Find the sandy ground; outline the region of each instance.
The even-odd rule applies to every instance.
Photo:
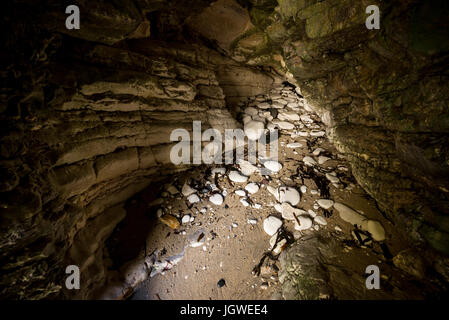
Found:
[[[269,242],[270,236],[263,231],[263,219],[270,215],[280,216],[273,207],[276,201],[262,182],[263,177],[255,172],[246,183],[233,183],[225,175],[215,181],[220,189],[226,189],[227,193],[223,204],[219,206],[212,204],[206,194],[201,202],[191,206],[181,194],[169,196],[159,200],[166,211],[181,218],[186,214],[194,217],[194,221],[182,225],[175,231],[158,220],[156,212],[160,205],[149,207],[155,199],[160,199],[160,194],[167,186],[155,185],[130,200],[127,205],[128,216],[120,225],[109,242],[110,256],[116,267],[126,261],[136,257],[150,254],[156,250],[162,251],[162,258],[180,254],[185,247],[184,258],[171,269],[148,279],[136,289],[131,299],[265,299],[276,298],[281,286],[277,276],[278,260],[265,259],[260,277],[252,274],[253,269],[270,247]],[[393,255],[402,248],[402,240],[391,232],[392,226],[376,208],[375,203],[352,178],[348,164],[340,157],[326,138],[297,137],[293,139],[287,131],[279,137],[280,145],[279,162],[283,164],[283,169],[277,174],[272,174],[267,184],[276,187],[282,185],[295,187],[299,190],[302,183],[301,179],[293,177],[304,156],[309,155],[316,147],[320,147],[331,153],[333,158],[320,167],[338,171],[347,182],[346,189],[343,184],[337,189],[330,183],[330,199],[344,203],[371,218],[380,221],[386,230],[387,238],[386,242]],[[314,224],[313,228],[301,232],[295,231],[291,221],[283,221],[287,229],[298,239],[312,233],[320,232],[328,236],[337,233],[341,237],[352,241],[351,226],[339,218],[338,212],[331,209],[332,217],[326,218],[327,226]],[[307,192],[301,195],[301,202],[296,207],[306,210],[312,209],[319,215],[323,215],[323,210],[314,208],[315,201],[321,198],[319,194],[312,194],[310,190],[318,188],[312,179],[304,179],[304,184],[308,187]],[[243,188],[246,184],[253,181],[261,183],[261,189],[250,197],[251,201],[262,205],[260,209],[243,206],[238,195],[234,191]],[[173,177],[170,184],[181,190],[182,185],[191,178],[197,179],[208,178],[213,181],[206,173],[207,168],[200,167]],[[205,242],[198,247],[188,247],[189,237],[201,230],[205,232]],[[367,264],[376,260],[380,265],[384,262],[379,253],[367,247],[366,252]],[[299,142],[304,146],[296,149],[286,148],[286,143]],[[307,140],[315,140],[315,145],[309,150],[307,146]],[[344,165],[349,171],[338,170],[337,165]],[[253,225],[248,223],[248,219],[257,219],[257,224]],[[225,284],[219,287],[218,282],[223,279]]]

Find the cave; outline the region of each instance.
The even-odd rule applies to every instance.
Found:
[[[134,300],[258,300],[412,300],[448,298],[449,274],[449,2],[442,0],[188,0],[38,1],[20,0],[2,4],[1,98],[0,189],[0,298],[12,300]],[[368,7],[374,5],[379,8],[379,28],[367,28]]]

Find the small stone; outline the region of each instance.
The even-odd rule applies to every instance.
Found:
[[[282,164],[276,161],[273,161],[269,160],[271,161],[266,161],[264,162],[264,166],[271,171],[277,173],[275,172],[279,172],[282,168]]]
[[[241,174],[240,172],[234,170],[229,173],[229,179],[234,182],[241,183],[243,183],[247,181],[248,179],[248,177]]]
[[[313,166],[317,164],[315,160],[311,157],[309,156],[305,156],[303,159],[304,164],[308,166]]]
[[[314,219],[314,223],[315,222],[321,225],[327,225],[327,222],[324,217],[320,216],[316,216]]]
[[[244,190],[238,189],[240,190],[236,190],[235,192],[238,196],[242,196],[242,197],[246,196],[246,194]]]
[[[179,220],[174,216],[169,214],[168,214],[161,216],[159,219],[160,221],[168,226],[173,229],[178,229],[180,226]]]
[[[211,196],[210,195],[209,201],[216,205],[221,205],[223,202],[223,196],[220,194],[215,194]]]
[[[309,115],[304,114],[300,116],[300,120],[304,123],[313,123],[313,121],[310,117]]]
[[[295,216],[297,217],[301,215],[306,214],[306,210],[305,212],[304,210],[292,207],[289,203],[283,203],[281,206],[281,210],[282,218],[286,219],[287,220],[294,221],[296,220]]]
[[[284,121],[299,121],[300,119],[299,115],[297,113],[293,112],[280,112],[278,115],[278,119]]]
[[[302,193],[306,193],[307,191],[307,187],[304,185],[300,187],[301,194]]]
[[[191,204],[196,203],[200,201],[200,197],[199,199],[198,195],[194,194],[191,194],[187,199]]]
[[[313,153],[314,156],[319,156],[320,153],[326,151],[322,148],[318,148],[314,150]]]
[[[275,196],[276,200],[282,203],[287,202],[294,206],[298,204],[300,200],[300,196],[299,192],[295,189],[290,187],[286,187],[274,188],[268,185],[267,189],[271,194]]]
[[[277,234],[274,234],[270,239],[269,244],[270,242],[270,249],[274,249],[272,250],[276,255],[279,254],[284,249],[287,244],[287,243],[286,239],[283,239],[277,242],[276,247],[274,247],[276,242]]]
[[[257,183],[252,182],[245,186],[245,190],[246,190],[251,194],[257,193],[259,189],[259,187]]]
[[[291,130],[295,128],[294,124],[291,123],[286,121],[273,120],[272,123],[277,126],[281,129],[286,130]]]
[[[243,206],[248,207],[249,205],[249,204],[245,198],[241,198],[240,201],[241,202]]]
[[[328,209],[332,207],[334,203],[334,201],[327,199],[319,199],[318,201],[317,199],[317,204],[322,208],[327,210]]]
[[[258,168],[249,162],[248,161],[239,159],[237,162],[240,168],[240,171],[243,175],[248,176],[249,176],[255,172],[258,171]]]
[[[244,124],[244,131],[249,140],[258,140],[263,133],[264,131],[264,123],[259,121],[255,121],[251,120]]]
[[[229,173],[229,179],[234,182],[241,183],[246,182],[248,179],[248,177],[241,174],[240,173],[240,172],[234,170],[230,172]]]
[[[363,215],[359,214],[358,212],[347,206],[341,203],[336,202],[335,204],[334,202],[334,208],[339,212],[340,218],[346,222],[350,223],[351,225],[355,225],[362,226],[362,225],[366,219]]]
[[[310,133],[311,136],[316,137],[321,137],[325,135],[325,131],[320,131],[312,130]]]
[[[324,156],[319,156],[318,161],[319,164],[321,165],[325,163],[326,162],[331,159],[331,158]]]
[[[309,217],[303,216],[299,216],[298,219],[300,223],[299,226],[296,220],[295,223],[295,230],[300,231],[306,230],[312,227],[313,223],[312,219]]]
[[[244,112],[249,115],[252,116],[256,115],[258,112],[258,110],[256,108],[252,107],[247,107]]]
[[[371,234],[373,239],[376,241],[381,241],[385,240],[385,231],[382,225],[378,221],[374,220],[369,220],[366,225],[366,231],[367,231]]]
[[[325,175],[328,180],[332,183],[335,183],[336,184],[340,182],[339,178],[329,173],[326,173]]]
[[[257,106],[261,109],[267,109],[271,107],[271,105],[267,102],[261,102],[263,103],[259,103]]]
[[[257,224],[257,220],[255,219],[248,219],[247,222],[248,224],[252,224],[253,225]]]
[[[342,232],[342,230],[339,226],[335,226],[335,228],[334,229],[338,232]]]
[[[224,175],[226,172],[226,168],[220,167],[222,168],[216,168],[212,169],[211,174],[214,178],[215,174],[221,175]]]
[[[182,224],[186,224],[190,222],[190,217],[191,219],[190,215],[184,215],[182,218]]]
[[[170,193],[171,195],[175,195],[179,192],[177,188],[175,186],[171,185],[169,185],[166,189],[166,191]]]
[[[287,148],[300,148],[304,146],[300,143],[289,143],[288,145],[287,143]]]
[[[318,215],[311,209],[310,209],[307,211],[309,215],[313,218],[314,218]]]
[[[263,224],[264,230],[268,235],[273,236],[279,229],[282,225],[282,221],[278,218],[273,216],[270,216],[265,219]]]
[[[220,288],[221,288],[226,285],[226,281],[224,279],[220,279],[217,283],[217,287]]]

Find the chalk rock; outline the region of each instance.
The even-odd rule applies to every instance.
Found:
[[[271,171],[277,173],[275,172],[279,172],[282,168],[282,164],[276,161],[273,161],[269,160],[264,162],[264,166]]]
[[[298,219],[300,223],[299,225],[296,220],[295,223],[295,227],[294,225],[295,230],[300,231],[306,230],[312,227],[313,223],[312,219],[310,217],[304,216],[299,216]]]
[[[259,189],[259,187],[257,183],[252,182],[245,186],[245,191],[246,189],[249,193],[253,194],[256,193]]]
[[[198,195],[194,194],[190,194],[192,195],[188,196],[187,200],[192,204],[195,203],[200,202],[200,197],[199,199]]]
[[[246,199],[247,198],[241,198],[240,201],[241,202],[243,206],[248,207],[249,205],[249,204]]]
[[[264,230],[268,235],[273,236],[279,229],[282,225],[282,221],[278,218],[273,216],[269,216],[264,220],[263,225]]]
[[[306,124],[313,123],[313,121],[310,117],[309,115],[303,114],[300,116],[300,120],[304,123],[308,123]]]
[[[317,148],[313,151],[313,154],[314,156],[318,156],[320,153],[326,151],[322,148]]]
[[[281,206],[281,213],[283,218],[287,220],[294,221],[296,221],[295,216],[298,217],[301,215],[302,215],[306,214],[306,210],[305,212],[304,210],[292,207],[289,203],[283,203]]]
[[[190,215],[184,215],[182,218],[182,224],[186,224],[190,222],[190,217],[191,219]]]
[[[244,131],[249,140],[258,140],[261,135],[263,134],[264,130],[264,123],[259,121],[255,121],[251,120],[244,124]]]
[[[339,178],[329,173],[326,173],[325,175],[328,180],[332,183],[338,183],[340,182]]]
[[[319,224],[322,225],[327,225],[327,222],[324,217],[320,216],[317,216],[314,218],[314,222]]]
[[[309,215],[310,216],[313,218],[314,218],[318,215],[311,209],[310,209],[307,211]]]
[[[237,190],[234,192],[238,195],[244,197],[242,196],[246,196],[246,195],[245,191],[244,191],[240,189],[238,190]]]
[[[284,121],[299,121],[300,119],[299,115],[297,113],[293,112],[280,112],[278,115],[278,119]]]
[[[268,185],[267,189],[271,194],[275,196],[276,200],[282,203],[287,202],[294,206],[298,204],[300,200],[300,196],[299,192],[295,189],[290,187],[284,187],[274,188]]]
[[[241,174],[240,172],[234,170],[229,173],[229,179],[234,182],[241,183],[243,183],[247,181],[248,179],[248,177]]]
[[[325,135],[325,131],[320,131],[312,130],[310,133],[311,136],[316,137],[321,137]]]
[[[182,194],[187,197],[188,196],[196,192],[197,192],[197,190],[191,187],[186,183],[185,183],[182,188]]]
[[[209,201],[216,205],[221,205],[223,202],[223,196],[220,194],[215,194],[211,196],[210,195]]]
[[[248,176],[249,176],[258,170],[258,169],[256,166],[245,160],[239,159],[236,163],[240,166],[240,170],[243,175]]]
[[[334,202],[334,208],[339,212],[340,218],[346,222],[350,223],[352,225],[357,225],[361,227],[366,219],[365,216],[362,215],[356,211],[349,207],[341,203],[336,202],[335,204]]]
[[[256,108],[252,107],[247,107],[244,112],[249,115],[252,116],[256,115],[258,112],[258,110]]]
[[[308,166],[313,166],[317,164],[315,160],[311,157],[309,156],[305,156],[303,159],[304,164]]]
[[[283,239],[277,242],[275,249],[274,247],[276,242],[277,236],[277,234],[274,234],[270,239],[269,244],[270,242],[270,249],[273,249],[273,253],[278,254],[281,252],[287,243],[286,239]]]
[[[226,168],[220,167],[221,168],[216,168],[212,169],[211,173],[213,177],[214,176],[216,175],[214,174],[223,175],[226,173]]]
[[[334,201],[327,199],[321,199],[317,200],[318,205],[322,208],[324,209],[328,209],[332,207],[334,203]]]
[[[287,148],[299,148],[303,146],[301,143],[289,143],[288,145],[287,143]]]
[[[291,123],[286,121],[273,120],[272,123],[279,127],[281,129],[287,130],[291,130],[295,128],[294,124]]]
[[[321,165],[325,163],[326,162],[331,159],[331,158],[324,156],[319,156],[318,161],[319,164]]]
[[[173,229],[175,229],[179,228],[180,224],[178,220],[175,216],[168,214],[159,217],[160,221],[167,225],[168,226]]]
[[[253,118],[249,115],[245,114],[242,119],[244,125],[245,125],[251,121],[252,119]]]
[[[263,103],[259,103],[257,106],[261,109],[267,109],[271,107],[271,105],[267,102],[261,102]]]
[[[385,231],[382,225],[378,221],[374,220],[368,220],[366,224],[366,231],[367,231],[371,234],[373,239],[377,241],[381,241],[385,240]]]
[[[255,219],[248,219],[247,222],[248,224],[252,224],[253,225],[257,224],[257,220]]]

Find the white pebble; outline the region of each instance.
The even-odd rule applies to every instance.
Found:
[[[317,199],[317,204],[322,208],[327,210],[328,209],[332,207],[334,203],[334,201],[327,199],[319,199],[318,201]]]
[[[272,160],[264,162],[264,166],[268,169],[273,172],[279,172],[282,168],[282,164],[276,161],[270,161]]]
[[[316,216],[314,219],[314,223],[315,222],[321,225],[327,225],[327,222],[324,217],[320,216]]]
[[[253,182],[245,186],[245,190],[247,190],[250,194],[254,194],[254,193],[258,192],[259,188],[258,184]]]
[[[191,194],[187,199],[191,204],[196,203],[200,201],[200,197],[199,199],[198,195],[194,194]]]
[[[223,202],[223,198],[221,194],[215,194],[211,196],[210,196],[209,200],[214,204],[217,205],[221,205]]]
[[[241,183],[246,182],[248,179],[248,177],[241,174],[240,172],[234,170],[229,173],[229,179],[234,182]]]
[[[190,222],[190,217],[191,219],[190,215],[184,215],[182,218],[182,224],[186,224]]]
[[[268,235],[273,236],[279,229],[282,225],[282,221],[278,218],[273,216],[270,216],[265,219],[263,224],[264,230]]]
[[[246,196],[246,194],[244,190],[238,189],[240,190],[236,190],[235,193],[239,196]]]

